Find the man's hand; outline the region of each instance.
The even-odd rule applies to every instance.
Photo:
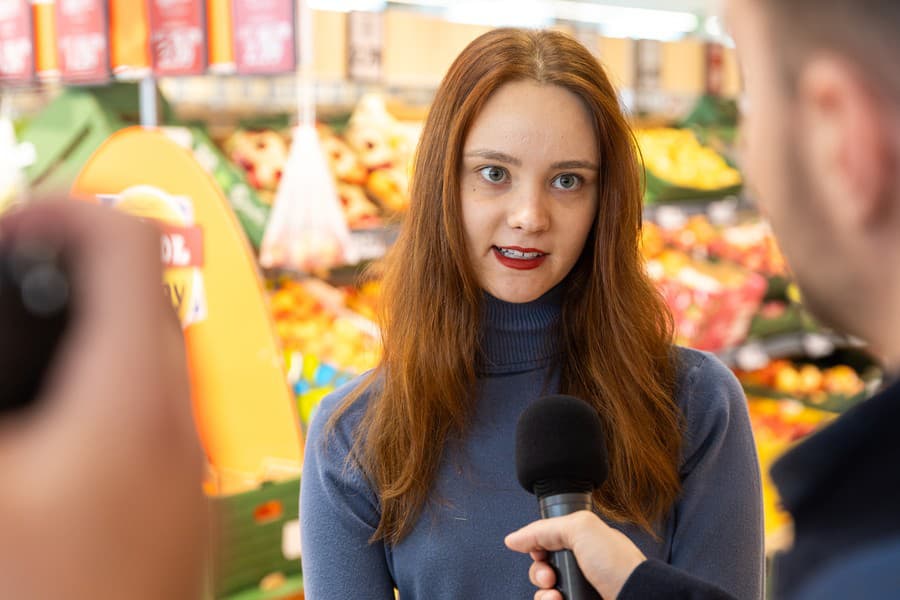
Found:
[[[605,600],[614,600],[635,568],[647,559],[630,539],[620,532],[608,526],[596,515],[588,511],[581,511],[567,516],[537,521],[507,536],[504,543],[512,550],[530,554],[534,562],[528,572],[532,583],[539,588],[535,595],[535,600],[562,600],[561,594],[555,589],[556,575],[547,561],[549,552],[567,549],[572,551],[581,571],[589,582]]]
[[[0,219],[0,236],[14,240],[48,241],[63,252],[72,280],[72,318],[38,400],[25,411],[0,416],[0,532],[0,598],[199,598],[202,580],[206,506],[201,487],[203,459],[192,417],[188,377],[180,326],[163,293],[159,232],[149,225],[109,210],[73,202],[39,204]],[[0,336],[0,344],[16,343]]]

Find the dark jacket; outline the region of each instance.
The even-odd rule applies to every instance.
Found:
[[[845,415],[786,454],[772,469],[772,477],[794,522],[794,546],[776,559],[773,571],[775,597],[782,600],[873,599],[900,599],[900,382],[896,382],[879,394],[848,411]],[[626,583],[618,599],[669,598],[689,600],[716,600],[732,598],[723,591],[660,562],[651,560],[638,567]]]

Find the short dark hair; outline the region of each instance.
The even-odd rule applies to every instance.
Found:
[[[900,52],[900,0],[755,0],[762,6],[771,27],[775,48],[789,85],[795,84],[800,69],[810,54],[819,51],[831,51],[841,54],[858,65],[875,88],[900,104],[900,71],[897,64]]]

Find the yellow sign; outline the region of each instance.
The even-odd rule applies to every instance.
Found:
[[[123,129],[104,142],[84,168],[73,186],[74,197],[93,202],[103,201],[162,224],[161,255],[166,267],[165,288],[183,320],[196,419],[210,463],[224,473],[261,475],[302,461],[302,436],[292,394],[288,388],[279,347],[251,247],[219,187],[187,151],[158,131],[136,128]]]
[[[207,311],[203,275],[203,242],[202,229],[194,224],[193,204],[190,198],[170,195],[158,188],[146,184],[128,188],[119,194],[99,195],[99,200],[104,204],[143,218],[151,219],[157,222],[161,230],[161,257],[165,270],[163,288],[177,312],[184,328],[205,319]]]

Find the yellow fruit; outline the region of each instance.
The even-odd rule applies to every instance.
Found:
[[[780,391],[791,394],[799,392],[800,382],[800,376],[797,370],[789,366],[783,368],[778,371],[775,377],[775,388]]]
[[[821,371],[813,365],[804,365],[799,372],[798,391],[803,394],[811,394],[821,389],[823,378]]]
[[[636,136],[646,168],[660,178],[677,186],[706,190],[713,190],[739,185],[742,181],[740,173],[728,165],[724,158],[709,147],[702,146],[691,131],[666,128],[639,130]]]
[[[840,365],[827,370],[824,374],[824,387],[828,392],[852,396],[862,391],[865,387],[864,383],[859,377],[853,369],[848,366]]]

